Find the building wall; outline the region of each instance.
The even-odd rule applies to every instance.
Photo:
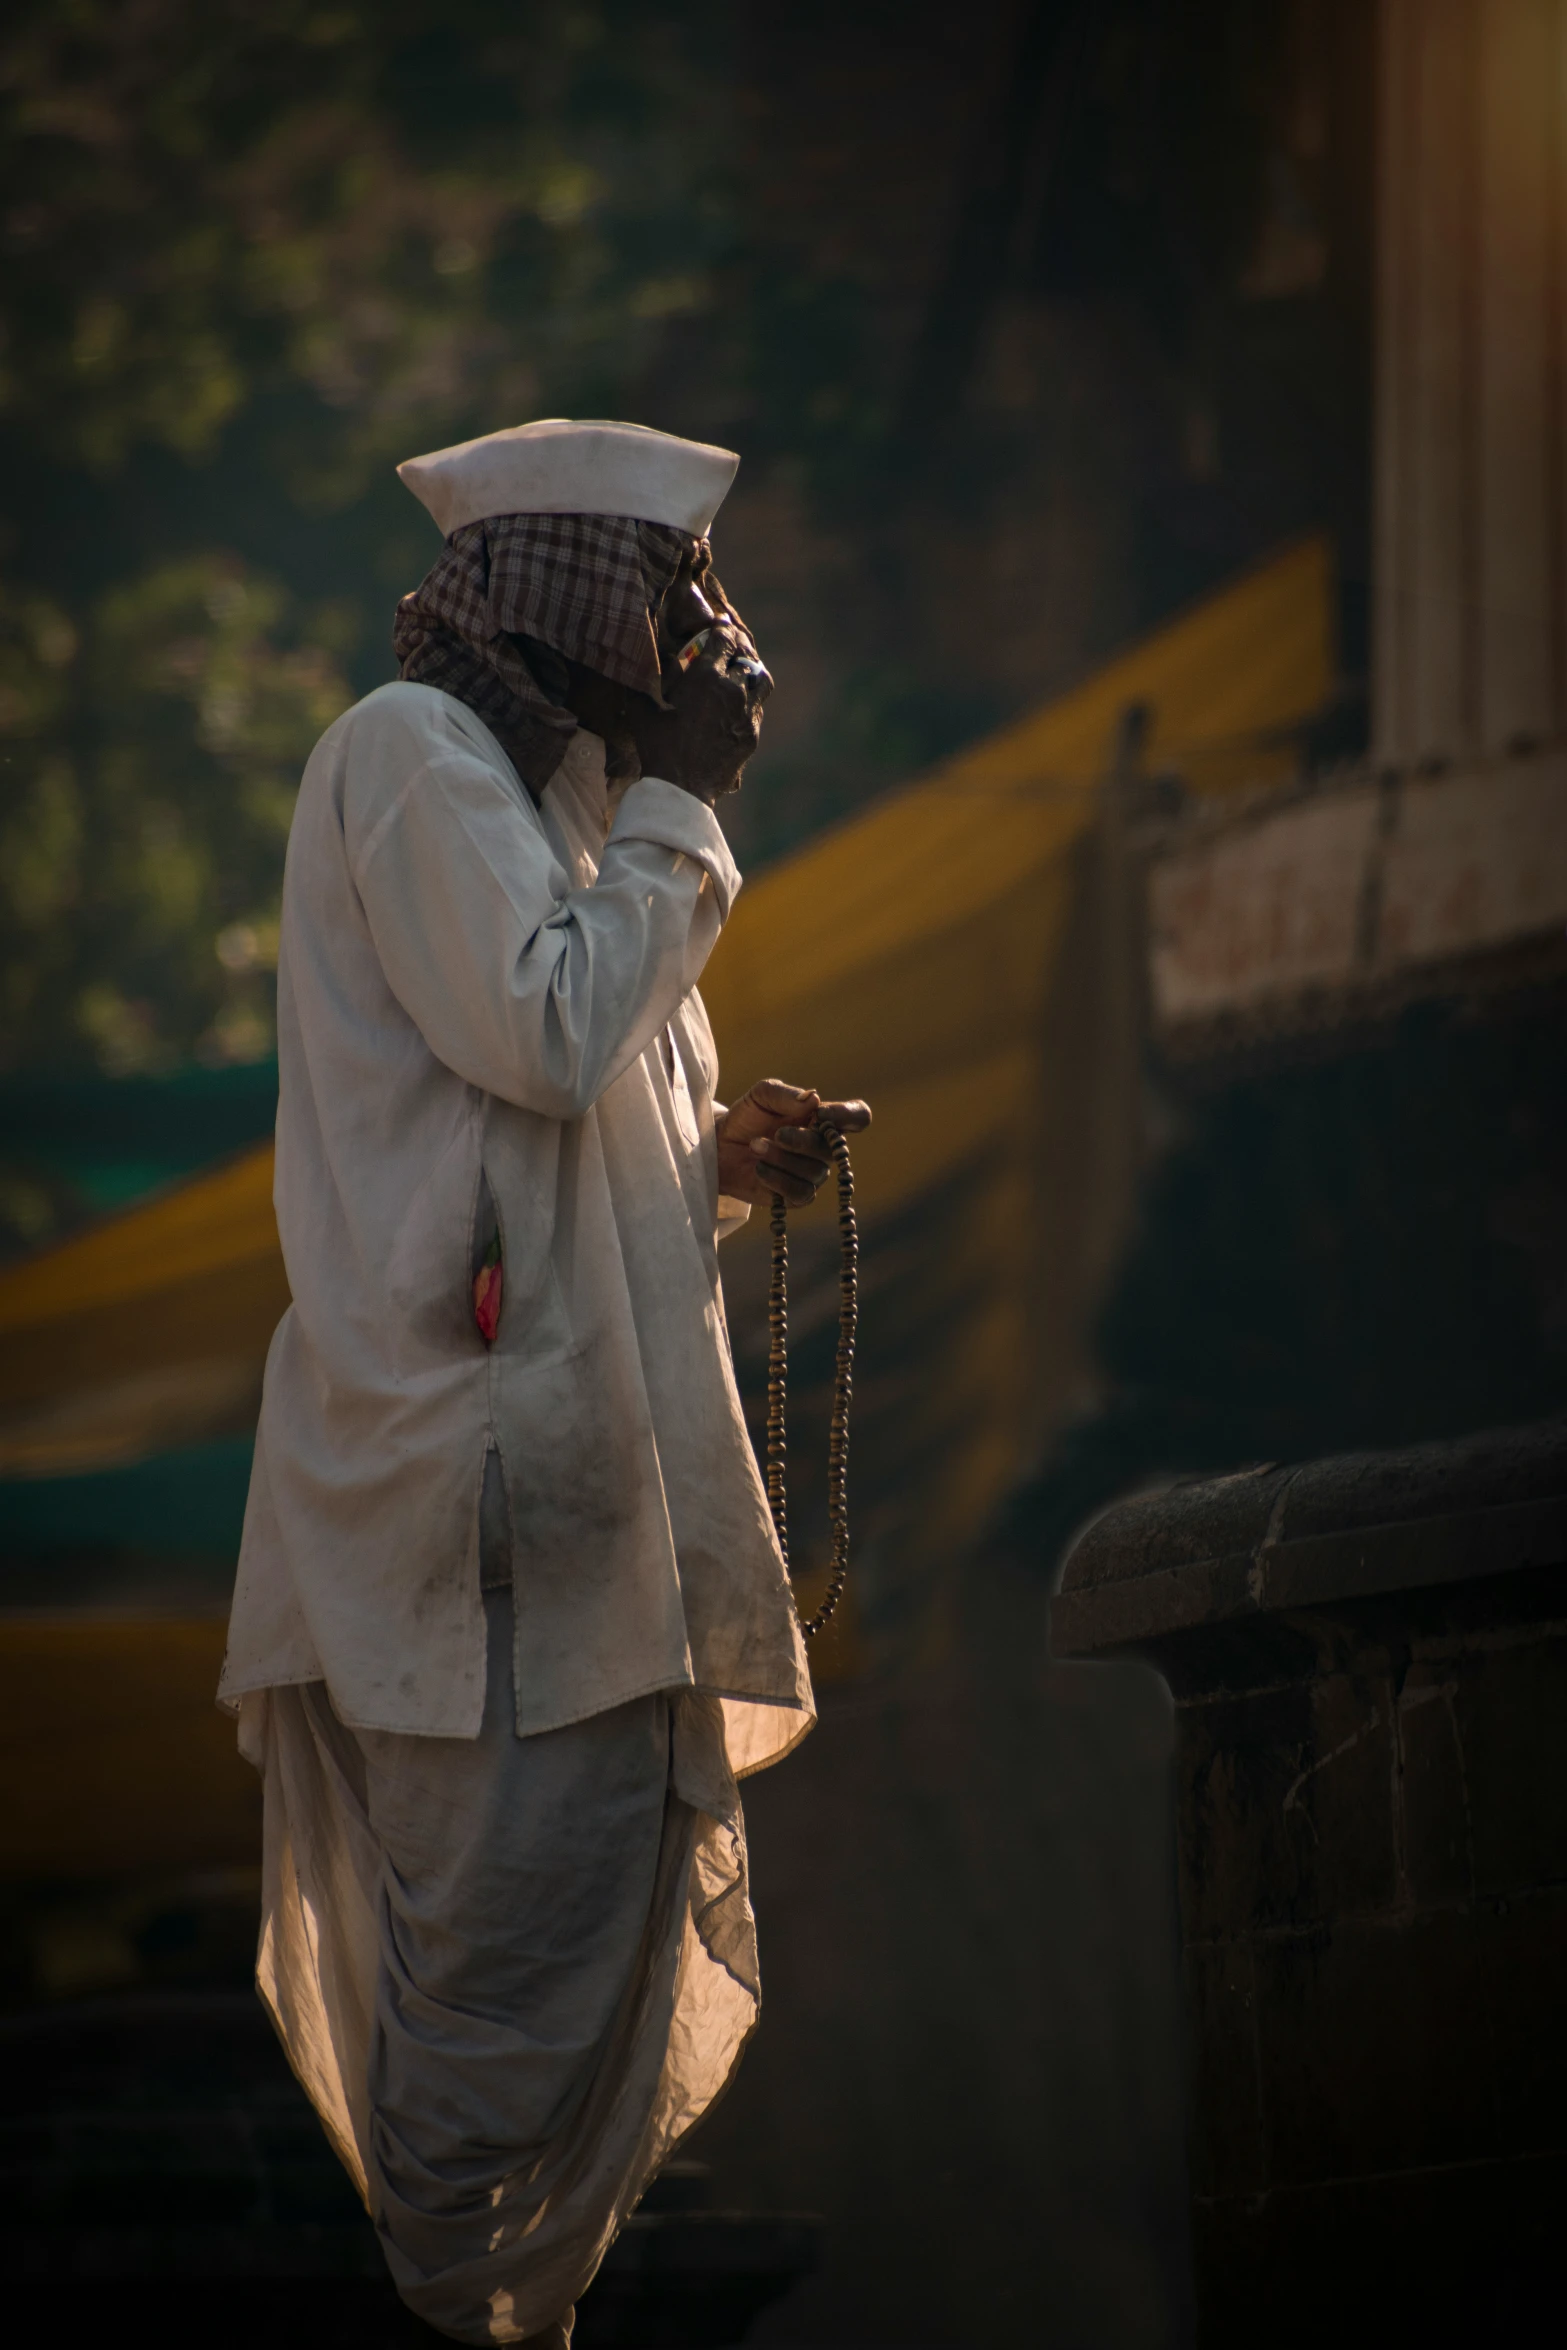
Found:
[[[1381,13],[1373,734],[1378,757],[1393,764],[1505,751],[1567,733],[1567,292],[1567,7],[1562,0],[1383,0]]]

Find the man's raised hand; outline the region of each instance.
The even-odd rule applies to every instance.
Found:
[[[825,1120],[847,1134],[863,1131],[871,1122],[871,1110],[862,1101],[823,1102],[817,1091],[770,1079],[759,1081],[724,1113],[717,1127],[720,1192],[749,1203],[777,1193],[791,1206],[809,1204],[832,1168],[828,1144],[818,1122]]]

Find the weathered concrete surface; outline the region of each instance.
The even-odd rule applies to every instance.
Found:
[[[1500,957],[1548,965],[1567,918],[1567,753],[1558,750],[1467,765],[1439,775],[1355,775],[1306,795],[1260,804],[1202,824],[1195,839],[1176,838],[1151,856],[1148,884],[1150,1007],[1155,1033],[1174,1050],[1194,1049],[1216,1024],[1291,1029],[1458,980]]]
[[[1202,2343],[1315,2341],[1346,2326],[1412,2340],[1416,2325],[1520,2316],[1554,2266],[1567,2178],[1567,1896],[1567,1421],[1444,1445],[1248,1472],[1124,1504],[1096,1522],[1068,1555],[1052,1626],[1058,1655],[1145,1655],[1176,1690],[1177,1841],[1191,2050],[1193,2239]]]
[[[1386,0],[1378,9],[1374,695],[1373,732],[1379,758],[1402,762],[1500,749],[1522,736],[1538,740],[1567,732],[1567,674],[1561,661],[1567,501],[1563,494],[1567,415],[1552,357],[1558,346],[1567,189],[1559,132],[1565,35],[1560,8],[1546,4],[1433,7],[1416,0]]]

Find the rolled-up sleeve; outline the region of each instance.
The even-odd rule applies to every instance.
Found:
[[[383,772],[347,780],[344,823],[353,876],[387,983],[436,1056],[466,1080],[529,1110],[565,1120],[580,1117],[650,1043],[700,976],[739,886],[739,876],[716,818],[706,806],[664,780],[642,779],[625,793],[593,885],[572,890],[540,822],[491,764],[451,736],[391,788]]]

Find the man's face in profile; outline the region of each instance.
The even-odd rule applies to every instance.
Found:
[[[741,771],[758,745],[763,705],[774,685],[749,633],[711,571],[711,553],[704,542],[684,561],[658,612],[657,632],[665,699],[716,793],[738,788]]]
[[[572,662],[569,705],[580,720],[606,741],[610,780],[643,772],[673,781],[709,803],[739,787],[742,770],[758,745],[764,703],[774,684],[748,631],[711,572],[711,552],[704,541],[685,560],[657,610],[655,625],[665,707]]]

